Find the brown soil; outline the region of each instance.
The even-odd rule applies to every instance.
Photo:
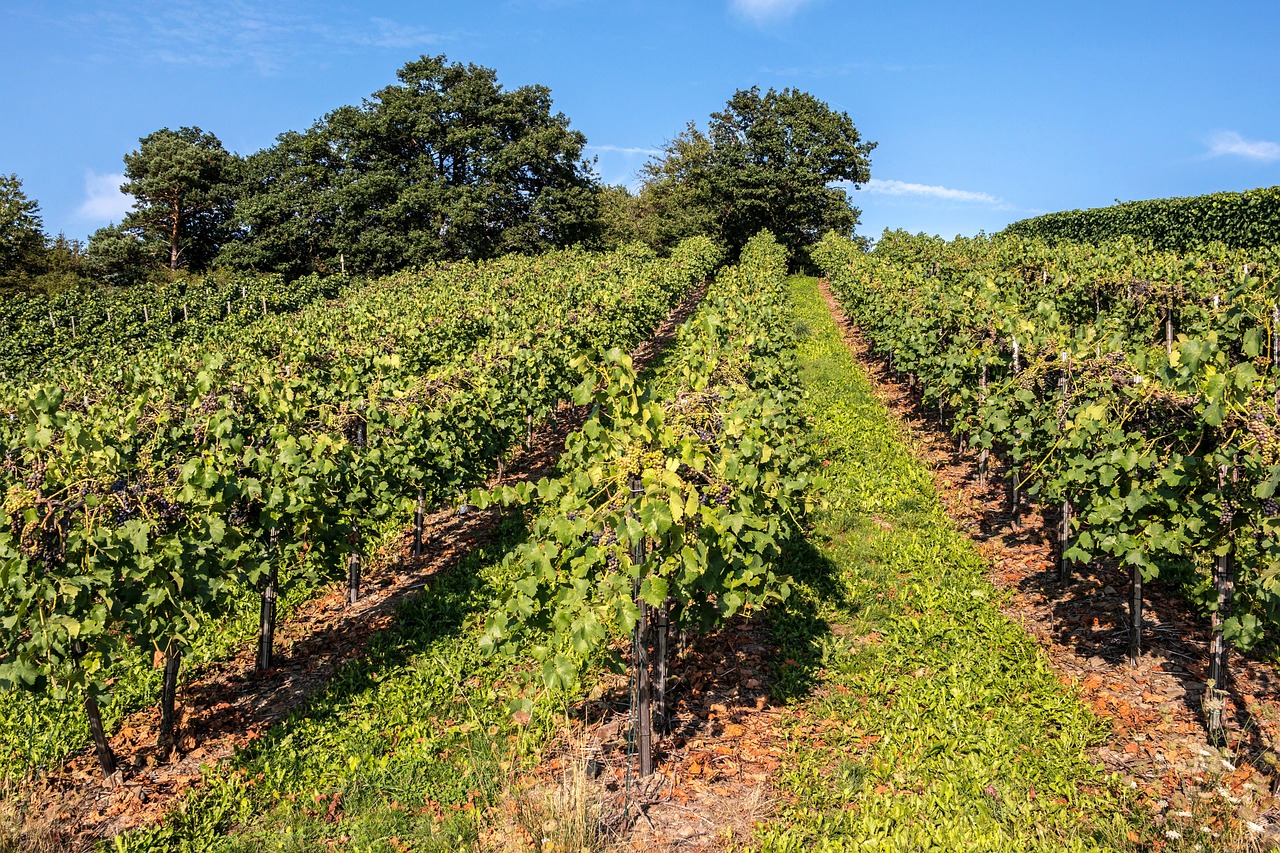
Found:
[[[725,849],[750,839],[755,823],[770,815],[774,803],[770,781],[779,768],[783,751],[778,720],[780,709],[768,705],[769,638],[766,620],[739,618],[721,630],[692,638],[684,649],[673,648],[669,696],[670,734],[655,738],[655,771],[650,777],[640,778],[630,714],[630,685],[624,677],[613,678],[596,690],[602,697],[584,704],[578,724],[537,768],[535,786],[544,791],[561,789],[585,773],[588,780],[585,793],[598,807],[598,821],[613,850],[704,851]],[[538,839],[523,839],[536,849]]]
[[[449,507],[426,518],[425,556],[414,556],[412,530],[386,548],[370,566],[357,604],[344,604],[345,586],[332,586],[308,601],[290,618],[277,624],[274,666],[265,674],[255,670],[256,642],[231,658],[214,665],[180,686],[178,747],[168,761],[158,761],[155,746],[159,720],[158,706],[130,714],[109,741],[121,764],[111,785],[104,784],[93,749],[85,750],[48,775],[4,794],[0,819],[20,825],[21,849],[89,849],[96,841],[157,821],[190,789],[201,784],[201,767],[229,757],[324,688],[342,666],[358,658],[373,636],[390,625],[401,602],[427,589],[433,576],[453,568],[469,551],[493,538],[500,517],[496,510],[461,514]],[[586,421],[589,408],[564,405],[535,431],[532,443],[519,449],[489,486],[537,479],[551,473],[569,435]],[[637,370],[644,369],[660,355],[705,293],[705,284],[694,291],[632,355]]]
[[[865,370],[882,402],[904,425],[916,454],[931,468],[937,492],[952,520],[971,536],[988,563],[993,584],[1009,593],[1002,610],[1036,639],[1064,684],[1077,684],[1083,701],[1113,729],[1110,740],[1096,751],[1096,760],[1130,780],[1161,820],[1166,813],[1211,811],[1235,821],[1243,837],[1268,842],[1280,837],[1280,808],[1276,798],[1280,735],[1280,676],[1274,663],[1232,653],[1226,704],[1228,743],[1221,749],[1208,745],[1203,709],[1209,640],[1208,619],[1197,614],[1177,592],[1146,583],[1142,654],[1136,667],[1128,665],[1130,581],[1125,571],[1105,563],[1073,567],[1067,584],[1060,583],[1056,538],[1057,512],[1023,503],[1017,518],[1010,512],[1010,496],[1004,470],[994,467],[985,485],[978,482],[978,460],[974,451],[959,452],[956,439],[939,426],[936,410],[925,411],[906,382],[875,356],[844,317],[824,281],[820,288],[851,350]]]

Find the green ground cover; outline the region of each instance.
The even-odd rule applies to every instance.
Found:
[[[809,542],[792,550],[790,570],[797,582],[792,599],[773,612],[773,629],[779,648],[774,697],[789,704],[789,754],[778,783],[787,803],[759,834],[760,847],[769,851],[903,850],[1127,850],[1160,839],[1119,781],[1090,763],[1088,749],[1104,739],[1105,728],[1056,677],[1031,639],[997,609],[1001,594],[990,585],[975,547],[953,527],[937,500],[927,468],[915,458],[902,429],[875,398],[870,384],[844,345],[812,279],[794,279],[792,285],[800,337],[798,354],[817,446],[827,460],[829,506],[817,515]]]

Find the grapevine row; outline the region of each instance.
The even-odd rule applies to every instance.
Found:
[[[135,646],[155,650],[165,661],[160,752],[171,749],[173,695],[183,655],[247,590],[261,598],[260,669],[271,667],[276,601],[287,583],[313,584],[345,568],[350,597],[359,595],[361,561],[378,532],[392,521],[451,501],[486,479],[518,440],[581,382],[581,372],[614,348],[632,348],[655,328],[672,304],[714,269],[719,252],[709,241],[695,237],[662,261],[639,247],[604,255],[575,251],[444,268],[371,283],[339,303],[318,304],[292,318],[268,316],[248,325],[223,324],[202,342],[160,345],[105,372],[0,392],[0,490],[0,681],[55,698],[84,701],[105,773],[115,765],[101,728],[98,704],[110,687],[113,664]]]
[[[1068,582],[1075,562],[1112,560],[1132,573],[1130,660],[1140,655],[1144,584],[1161,575],[1194,578],[1188,588],[1211,614],[1213,631],[1205,708],[1210,735],[1220,739],[1229,644],[1247,649],[1275,627],[1271,614],[1280,602],[1280,513],[1273,498],[1280,479],[1280,377],[1275,253],[1214,249],[1184,256],[1144,251],[1130,241],[1097,246],[1057,245],[1007,236],[950,242],[898,234],[867,255],[839,238],[828,237],[814,254],[844,307],[876,352],[882,353],[961,439],[979,452],[981,478],[994,455],[1006,461],[1013,512],[1028,495],[1058,514],[1062,581]]]
[[[104,362],[115,362],[150,346],[204,336],[209,328],[228,321],[246,322],[263,315],[291,313],[319,299],[334,298],[350,281],[344,276],[319,277],[312,275],[286,282],[280,275],[206,278],[126,287],[80,287],[49,295],[11,296],[0,308],[0,381],[26,383],[100,369]]]
[[[1053,241],[1068,240],[1097,243],[1123,236],[1131,237],[1164,249],[1184,250],[1214,241],[1236,247],[1270,247],[1280,244],[1280,186],[1237,192],[1223,192],[1200,196],[1124,202],[1110,207],[1056,212],[1012,223],[1003,233]]]
[[[792,352],[792,326],[784,288],[786,254],[767,231],[749,241],[737,266],[722,271],[697,313],[680,330],[669,384],[640,383],[628,358],[617,350],[595,367],[579,362],[588,375],[575,391],[575,401],[593,406],[593,416],[568,442],[556,477],[473,496],[474,501],[528,505],[537,511],[530,538],[506,558],[520,567],[517,583],[488,619],[483,644],[491,653],[530,654],[541,666],[541,681],[550,687],[573,685],[584,662],[616,650],[630,636],[637,705],[641,773],[652,772],[652,719],[665,726],[668,635],[687,628],[707,629],[789,594],[789,580],[775,568],[785,541],[798,530],[815,477]]]

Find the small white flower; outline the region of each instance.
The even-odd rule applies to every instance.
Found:
[[[1171,829],[1165,832],[1165,837],[1172,841],[1176,841],[1181,839],[1182,837],[1181,833]]]

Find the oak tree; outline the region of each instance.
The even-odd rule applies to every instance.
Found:
[[[837,111],[809,93],[789,88],[780,92],[754,87],[736,92],[722,111],[712,114],[705,134],[693,123],[643,168],[643,194],[651,199],[659,230],[659,242],[666,243],[692,233],[710,233],[736,252],[756,233],[767,228],[796,256],[830,230],[851,236],[861,212],[852,205],[844,185],[857,186],[870,180],[870,154],[876,143],[863,141],[847,112]]]

